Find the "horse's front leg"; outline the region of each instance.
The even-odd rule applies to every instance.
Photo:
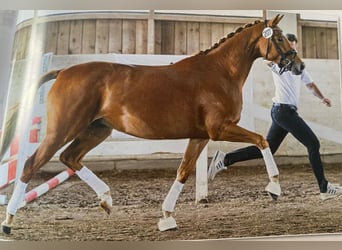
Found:
[[[175,220],[172,216],[172,212],[174,212],[175,205],[186,181],[191,173],[194,169],[197,160],[201,152],[208,142],[208,139],[190,139],[186,150],[181,163],[177,171],[177,175],[176,179],[171,187],[171,188],[162,205],[163,216],[158,223],[158,227],[160,231],[164,231],[178,228]]]
[[[270,150],[269,145],[265,138],[258,134],[245,129],[233,123],[229,123],[222,125],[221,129],[215,129],[209,130],[210,137],[214,140],[221,140],[235,142],[242,142],[251,143],[257,146],[260,150],[263,156],[266,167],[267,172],[270,180],[269,184],[267,185],[265,189],[275,201],[281,195],[281,190],[279,182],[279,171],[277,167],[272,154]]]

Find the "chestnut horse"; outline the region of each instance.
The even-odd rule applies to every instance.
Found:
[[[107,62],[91,62],[77,65],[64,69],[51,71],[40,78],[39,85],[51,79],[57,79],[48,94],[47,109],[47,127],[46,136],[36,151],[26,162],[20,179],[17,183],[7,208],[6,219],[2,224],[3,232],[10,234],[14,216],[23,199],[28,182],[44,164],[48,162],[55,153],[67,143],[72,142],[60,155],[60,160],[70,168],[96,192],[100,200],[100,205],[109,214],[111,210],[112,202],[109,187],[85,166],[81,162],[84,155],[108,137],[113,129],[135,136],[148,139],[178,139],[189,138],[189,142],[174,182],[162,205],[163,216],[157,225],[161,231],[177,228],[175,220],[171,215],[183,186],[194,168],[196,161],[209,139],[214,140],[251,143],[257,145],[263,154],[270,182],[266,190],[276,196],[280,195],[280,186],[278,182],[278,171],[267,143],[263,136],[247,130],[238,126],[242,108],[242,88],[253,63],[256,58],[263,57],[279,64],[283,70],[289,70],[298,75],[304,66],[301,60],[293,50],[277,25],[283,16],[278,15],[271,20],[256,21],[236,30],[209,49],[170,65],[162,66],[143,66],[118,64]]]

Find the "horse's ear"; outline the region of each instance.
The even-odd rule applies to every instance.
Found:
[[[267,26],[271,27],[275,27],[280,21],[284,16],[285,15],[281,15],[279,14],[274,17],[274,18],[269,21],[269,25]]]

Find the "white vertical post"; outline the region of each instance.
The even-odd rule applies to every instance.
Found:
[[[16,184],[19,179],[21,175],[26,161],[30,154],[30,145],[29,141],[30,133],[31,122],[34,100],[36,96],[36,88],[34,88],[39,74],[41,69],[41,62],[42,48],[43,44],[40,38],[43,34],[38,34],[37,27],[37,22],[38,12],[39,11],[35,10],[33,19],[31,35],[28,48],[29,53],[26,59],[27,65],[24,74],[24,83],[22,87],[25,91],[21,98],[21,107],[19,113],[18,119],[19,127],[19,140],[18,155],[16,173]]]
[[[150,54],[154,54],[155,52],[155,25],[154,14],[154,10],[150,10],[149,12],[148,25],[148,31],[147,42],[147,53]]]
[[[250,71],[243,87],[243,107],[242,112],[241,119],[238,124],[239,126],[243,127],[252,131],[255,131],[255,117],[253,107],[254,109],[253,84],[253,76],[254,78],[253,72],[254,66]]]
[[[207,172],[207,168],[208,162],[207,164],[208,154],[208,146],[206,146],[203,150],[198,159],[196,163],[196,203],[203,201],[206,201],[208,193],[208,185]]]
[[[339,56],[339,62],[340,68],[339,66],[340,79],[339,83],[340,87],[340,99],[341,115],[342,113],[342,31],[341,33],[342,24],[341,17],[342,15],[339,15],[338,17],[337,26],[338,38],[339,44],[338,42]]]

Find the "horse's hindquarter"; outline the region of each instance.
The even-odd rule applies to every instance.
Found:
[[[213,111],[220,113],[220,119],[223,119],[225,111],[223,107],[226,103],[226,97],[219,88],[215,90],[210,88],[217,85],[211,83],[220,77],[214,77],[214,79],[205,72],[198,71],[194,68],[189,70],[171,65],[169,66],[152,67],[138,66],[128,66],[124,67],[119,70],[115,70],[107,84],[104,95],[105,97],[103,108],[101,111],[105,120],[111,124],[116,129],[142,138],[159,139],[196,138],[208,138],[207,125],[207,113]],[[221,111],[216,111],[214,103],[221,103],[220,107]],[[121,64],[116,67],[122,67]]]
[[[112,72],[111,63],[97,62],[91,62],[72,66],[62,71],[59,74],[48,95],[47,106],[47,131],[57,131],[54,133],[62,133],[67,134],[67,138],[73,136],[83,130],[95,119],[100,108],[100,104],[104,87],[105,78]]]

